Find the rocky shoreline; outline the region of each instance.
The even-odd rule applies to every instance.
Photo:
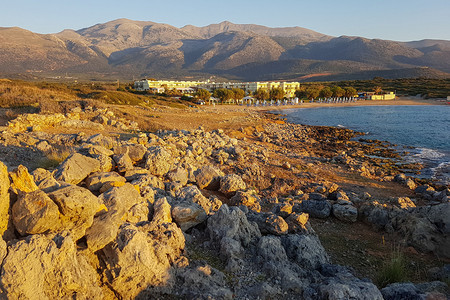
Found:
[[[389,145],[369,140],[354,141],[356,133],[347,129],[289,124],[272,116],[258,115],[265,120],[256,125],[230,129],[162,130],[151,133],[138,132],[138,123],[118,118],[109,109],[77,109],[66,115],[21,115],[0,134],[0,212],[2,216],[0,248],[1,267],[0,296],[9,299],[154,299],[405,299],[445,299],[449,296],[450,222],[450,187],[434,186],[402,175],[396,161],[401,158]],[[394,283],[380,289],[369,279],[359,279],[352,268],[334,264],[309,219],[336,221],[345,224],[367,223],[375,231],[400,235],[399,245],[435,255],[436,259],[448,263],[430,270],[429,280],[422,283]],[[61,126],[79,133],[63,133]]]

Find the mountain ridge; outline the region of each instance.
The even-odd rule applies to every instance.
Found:
[[[429,68],[421,73],[427,76],[450,77],[450,41],[442,40],[427,40],[404,42],[345,36],[334,37],[300,27],[288,27],[274,28],[253,24],[236,24],[226,21],[201,27],[187,25],[180,28],[171,25],[149,21],[137,21],[126,19],[118,19],[77,30],[67,29],[55,34],[39,34],[17,27],[0,27],[0,74],[26,73],[51,75],[65,73],[78,74],[89,73],[104,76],[141,77],[151,76],[208,77],[212,75],[245,80],[276,76],[299,77],[313,73],[327,73],[353,76],[363,71],[376,71],[381,74],[400,74],[407,76],[408,72],[392,72],[392,70],[416,70],[410,73],[415,76],[420,75],[424,66]]]

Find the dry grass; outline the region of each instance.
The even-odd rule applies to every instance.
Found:
[[[75,152],[75,150],[71,148],[65,147],[61,147],[57,148],[53,147],[51,150],[46,152],[45,154],[45,158],[39,163],[38,167],[50,170],[55,168],[64,161],[67,157]]]

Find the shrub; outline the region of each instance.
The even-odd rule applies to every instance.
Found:
[[[407,274],[406,261],[402,253],[398,250],[394,250],[391,254],[391,259],[387,260],[379,271],[376,277],[376,282],[379,287],[382,288],[392,283],[400,282],[404,282],[407,278]]]

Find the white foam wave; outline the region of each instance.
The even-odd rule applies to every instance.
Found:
[[[414,154],[413,156],[420,159],[431,160],[437,160],[445,156],[445,154],[437,150],[426,148],[417,148],[418,151],[419,149],[419,153]]]

